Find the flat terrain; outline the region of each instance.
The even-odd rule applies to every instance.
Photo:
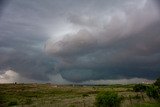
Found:
[[[142,92],[143,93],[137,92],[133,92],[132,87],[135,85],[115,85],[95,86],[75,85],[64,85],[44,84],[0,84],[0,107],[12,106],[21,107],[95,107],[95,97],[99,92],[104,91],[114,91],[118,92],[119,95],[124,97],[124,99],[121,104],[121,107],[160,107],[160,104],[158,103],[153,99],[148,98],[146,94]]]

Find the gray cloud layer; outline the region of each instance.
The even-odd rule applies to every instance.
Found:
[[[100,1],[96,0],[88,1],[84,0],[80,1],[76,0],[68,0],[64,1],[52,0],[41,1],[21,0],[16,0],[5,3],[8,4],[0,8],[0,55],[0,70],[11,69],[20,75],[32,79],[44,81],[48,81],[52,78],[51,74],[56,79],[55,75],[61,75],[63,79],[74,82],[80,82],[89,80],[135,78],[139,78],[154,79],[160,75],[160,67],[158,66],[160,63],[160,24],[159,1],[157,0],[149,1],[151,0],[123,0],[125,1],[117,0],[116,2],[111,0],[104,0]]]

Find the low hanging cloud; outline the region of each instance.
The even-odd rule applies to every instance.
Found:
[[[103,83],[116,82],[116,80],[121,80],[124,84],[126,81],[137,82],[136,79],[139,78],[138,81],[144,81],[148,79],[154,79],[160,76],[160,31],[160,5],[159,0],[117,0],[116,2],[112,0],[103,0],[99,1],[95,0],[89,1],[81,0],[83,1],[75,0],[61,0],[63,1],[55,0],[17,0],[4,2],[3,0],[0,9],[0,74],[2,81],[20,81],[22,80],[27,81],[44,82],[65,83],[65,84],[77,82],[78,83]],[[15,79],[8,79],[9,76]],[[16,76],[12,76],[13,73]]]
[[[153,80],[149,80],[142,78],[133,78],[131,79],[120,79],[112,80],[114,79],[110,80],[91,80],[83,82],[81,83],[84,84],[89,84],[100,85],[103,84],[101,85],[108,84],[131,84],[136,83],[134,84],[141,83],[150,84],[156,82]]]

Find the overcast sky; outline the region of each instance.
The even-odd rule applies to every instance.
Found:
[[[109,83],[117,83],[117,81],[124,83],[130,83],[155,80],[156,78],[160,76],[160,4],[159,0],[1,0],[0,3],[0,82],[41,82],[66,83],[94,83],[98,84]]]

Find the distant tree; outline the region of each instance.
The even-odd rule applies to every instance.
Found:
[[[148,97],[158,100],[160,99],[160,94],[157,86],[152,85],[152,86],[147,87],[146,93]]]
[[[96,103],[95,103],[97,107],[119,107],[120,105],[121,100],[122,102],[122,97],[118,96],[119,95],[115,92],[112,92],[108,91],[106,92],[99,92],[101,93],[97,94],[96,99]]]
[[[154,85],[160,87],[160,77],[155,81]]]
[[[134,91],[137,92],[142,92],[146,91],[147,86],[146,86],[142,84],[136,84],[133,88]]]

